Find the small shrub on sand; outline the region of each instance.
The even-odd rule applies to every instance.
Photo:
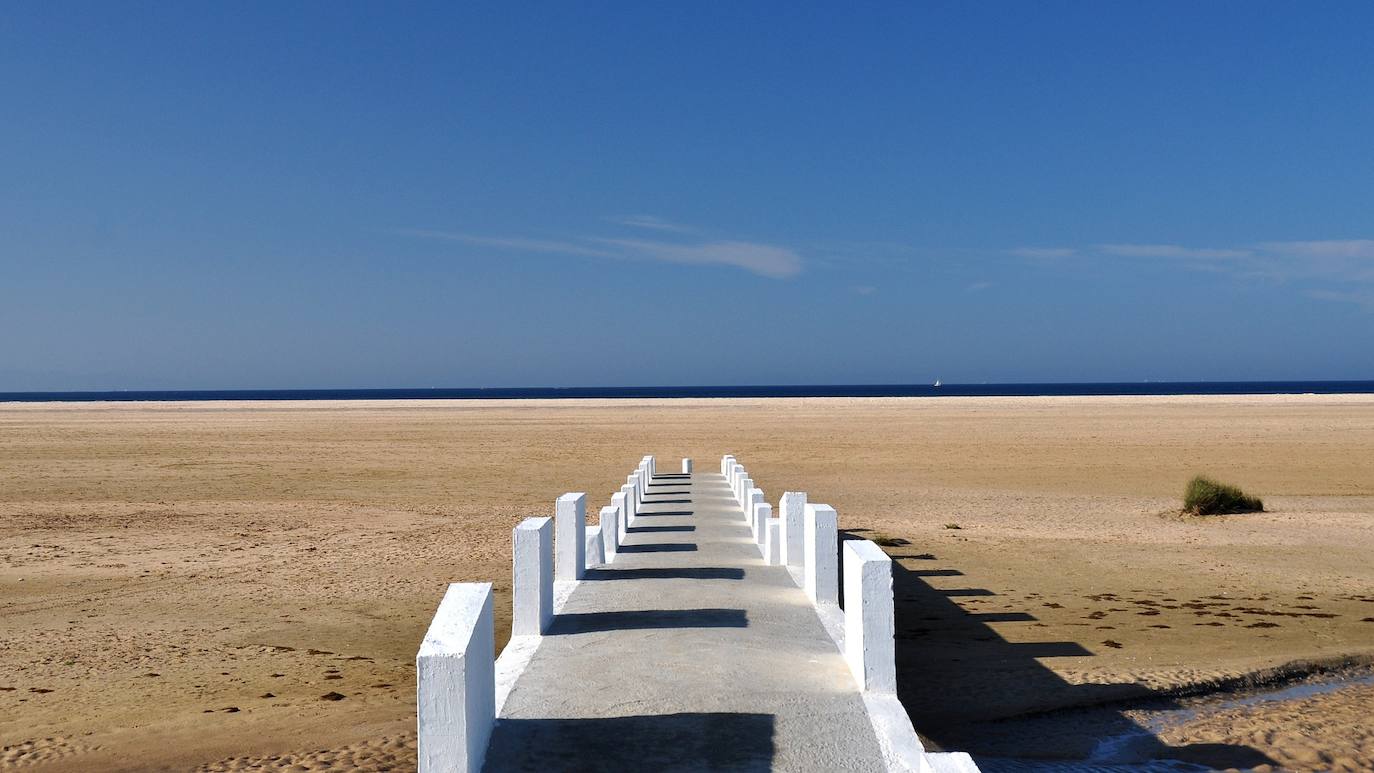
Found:
[[[1184,503],[1185,512],[1201,515],[1232,514],[1263,511],[1263,502],[1258,498],[1249,496],[1236,487],[1220,483],[1202,476],[1197,476],[1190,481],[1185,492]]]

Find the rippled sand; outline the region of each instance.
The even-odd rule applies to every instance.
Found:
[[[1307,397],[1016,398],[0,405],[0,769],[404,769],[414,765],[413,653],[446,581],[483,579],[496,582],[499,638],[508,624],[509,529],[526,515],[547,514],[562,491],[587,490],[592,513],[644,452],[670,467],[682,455],[709,471],[725,451],[741,457],[772,500],[790,489],[836,506],[843,528],[883,540],[896,558],[902,698],[931,743],[991,753],[1074,755],[1089,753],[1093,738],[1025,737],[1010,749],[981,730],[987,721],[1032,711],[1233,681],[1287,663],[1374,654],[1374,397]],[[1371,759],[1370,737],[1351,728],[1374,711],[1370,690],[1353,689],[1302,708],[1246,709],[1232,719],[1159,734],[1160,755],[1227,763],[1266,760],[1297,770],[1357,769]],[[1205,471],[1263,495],[1271,513],[1197,520],[1170,514],[1186,479]]]

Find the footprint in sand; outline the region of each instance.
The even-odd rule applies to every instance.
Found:
[[[1101,644],[1108,647],[1115,649],[1121,649],[1124,645],[1120,643],[1113,640],[1104,640]]]

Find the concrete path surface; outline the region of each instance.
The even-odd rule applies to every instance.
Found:
[[[693,770],[884,771],[879,745],[856,684],[809,601],[783,567],[767,567],[721,474],[698,472],[693,475],[660,474],[652,481],[646,503],[613,564],[593,570],[574,588],[506,700],[487,749],[486,771],[682,771]]]

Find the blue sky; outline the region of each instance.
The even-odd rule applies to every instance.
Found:
[[[10,4],[0,34],[0,389],[485,386],[1374,378],[1374,3],[953,3],[861,4],[787,3],[176,3]]]

